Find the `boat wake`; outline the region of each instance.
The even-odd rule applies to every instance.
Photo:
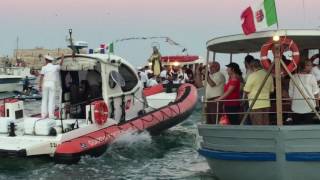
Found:
[[[136,144],[140,145],[141,144],[150,144],[152,141],[151,135],[146,131],[144,132],[139,133],[137,132],[127,132],[123,134],[119,137],[111,144],[111,149],[113,145],[114,146],[119,146],[123,145],[128,146],[135,146]]]

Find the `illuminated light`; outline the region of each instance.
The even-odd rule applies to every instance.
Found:
[[[179,62],[175,62],[174,61],[173,66],[179,66],[180,65]]]
[[[152,66],[152,63],[150,62],[147,64],[150,66]]]
[[[273,41],[279,41],[280,40],[280,36],[276,35],[274,36],[273,37]]]

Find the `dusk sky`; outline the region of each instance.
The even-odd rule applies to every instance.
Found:
[[[65,40],[69,28],[73,29],[75,39],[88,41],[90,48],[96,48],[101,43],[108,43],[118,39],[130,37],[167,36],[187,48],[189,54],[205,56],[205,45],[206,41],[218,36],[242,33],[240,15],[245,8],[254,2],[253,0],[151,0],[55,0],[0,0],[0,9],[1,30],[0,37],[0,54],[12,56],[13,50],[16,46],[16,38],[19,37],[19,48],[26,48],[42,47],[49,48],[63,48],[67,46]],[[278,0],[276,3],[280,28],[320,28],[320,0]],[[160,51],[162,55],[175,55],[181,53],[181,48],[170,45],[163,40],[137,40],[119,43],[115,45],[115,53],[125,58],[135,65],[142,65],[152,52],[151,44],[156,41],[160,43]]]

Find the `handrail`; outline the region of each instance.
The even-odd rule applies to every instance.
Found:
[[[221,102],[236,101],[249,101],[254,99],[223,99],[225,100],[220,100],[206,101],[204,100],[202,101],[203,103],[208,102]],[[283,101],[298,100],[306,100],[303,98],[294,98],[296,99],[290,98],[282,98]],[[275,98],[270,98],[268,99],[256,99],[259,100],[268,100],[273,101],[277,99]],[[318,99],[316,98],[306,98],[309,100],[320,100],[318,97]]]

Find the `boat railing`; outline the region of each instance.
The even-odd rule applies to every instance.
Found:
[[[206,123],[210,123],[208,121],[207,115],[208,116],[212,115],[215,116],[215,124],[219,124],[220,119],[222,115],[231,115],[235,114],[241,116],[240,119],[245,115],[256,114],[268,114],[270,115],[277,114],[276,109],[276,98],[264,99],[259,99],[259,98],[256,100],[261,100],[270,101],[271,106],[269,107],[269,111],[259,112],[254,111],[250,110],[249,112],[249,105],[250,101],[253,101],[253,99],[248,99],[242,98],[244,99],[234,99],[214,100],[202,100],[203,103],[206,104],[206,109],[204,112],[204,116],[207,121]],[[284,108],[283,109],[282,114],[285,115],[292,114],[296,113],[291,110],[291,101],[296,100],[306,101],[304,100],[312,101],[319,101],[319,99],[315,98],[309,98],[303,99],[305,98],[282,98],[282,104]],[[224,109],[223,104],[226,102],[240,102],[240,106],[237,112],[226,112]],[[208,112],[208,103],[212,103],[215,102],[216,111],[214,112]],[[247,118],[245,118],[244,121],[247,121]],[[292,117],[287,117],[290,118]]]

